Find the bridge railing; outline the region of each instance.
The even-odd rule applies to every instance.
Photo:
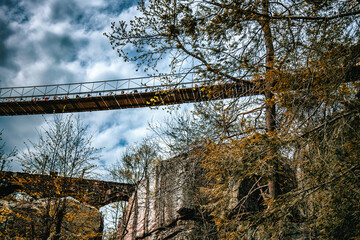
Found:
[[[173,74],[171,75],[163,75],[152,77],[146,77],[122,79],[78,83],[60,84],[54,84],[37,86],[13,87],[0,88],[0,102],[9,101],[21,101],[44,100],[49,100],[73,98],[96,96],[114,95],[125,94],[140,92],[149,92],[174,89],[175,88],[189,88],[201,85],[205,83],[205,81],[198,80],[194,80],[192,74]]]

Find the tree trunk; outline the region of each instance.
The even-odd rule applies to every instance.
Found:
[[[276,121],[275,123],[276,111],[275,104],[273,100],[274,95],[272,91],[274,84],[273,72],[274,68],[274,60],[275,56],[273,43],[273,39],[270,24],[270,20],[267,18],[263,18],[260,23],[262,27],[266,49],[266,63],[265,61],[266,72],[264,82],[265,80],[265,87],[264,91],[266,102],[266,127],[268,135],[272,135],[276,129]],[[271,160],[272,168],[272,173],[268,174],[270,175],[268,183],[269,193],[269,198],[274,199],[278,194],[277,172],[278,164],[276,160]],[[261,13],[264,15],[268,15],[269,5],[269,0],[263,0],[262,3],[263,8]],[[275,151],[270,145],[267,154],[269,159],[274,159]]]
[[[44,229],[42,235],[42,240],[47,240],[49,237],[51,233],[51,225],[52,223],[50,213],[51,204],[49,200],[47,200],[46,202],[45,215],[44,213],[43,223]]]
[[[66,207],[66,199],[60,199],[59,206],[59,208],[56,214],[56,226],[54,240],[58,240],[60,238],[61,234],[61,229],[63,221],[65,215]]]

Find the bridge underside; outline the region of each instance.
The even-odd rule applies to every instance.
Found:
[[[248,96],[256,94],[253,88],[252,84],[246,83],[234,84],[236,83],[229,83],[210,86],[197,86],[190,88],[182,88],[148,92],[134,91],[132,93],[110,94],[103,96],[99,95],[95,96],[90,95],[81,97],[80,96],[71,98],[65,96],[61,98],[49,97],[41,100],[37,99],[22,101],[21,100],[13,101],[10,99],[6,102],[0,102],[0,116],[20,115],[41,114],[63,113],[72,112],[80,112],[106,110],[148,107],[154,106],[178,104],[230,98]]]
[[[123,201],[127,201],[134,191],[135,187],[131,184],[128,184],[78,178],[62,177],[55,175],[47,175],[33,174],[18,172],[0,171],[0,198],[16,192],[24,192],[36,199],[40,198],[63,197],[72,197],[79,201],[93,206],[98,208],[113,202]]]

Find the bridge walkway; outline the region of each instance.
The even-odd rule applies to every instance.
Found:
[[[195,81],[183,78],[181,75],[175,76],[178,79],[168,79],[173,76],[165,76],[169,82],[175,82],[171,84],[160,83],[159,77],[136,78],[82,83],[62,84],[22,87],[0,88],[0,116],[61,113],[94,111],[146,107],[187,103],[230,98],[246,96],[257,94],[251,81],[245,81],[238,83],[229,82],[223,83],[218,82],[211,85],[205,85],[205,81]]]

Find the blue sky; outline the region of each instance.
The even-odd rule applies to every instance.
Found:
[[[133,77],[146,76],[142,71],[135,72],[136,64],[123,62],[112,48],[108,40],[102,33],[110,31],[111,22],[132,19],[137,13],[135,0],[93,0],[89,1],[77,0],[2,0],[0,4],[0,73],[1,87],[20,86],[92,81]],[[89,125],[94,137],[93,146],[102,148],[100,165],[109,166],[116,161],[126,144],[139,141],[149,133],[148,122],[162,120],[167,112],[163,110],[153,110],[145,108],[96,112],[79,114],[85,123]],[[10,149],[16,146],[20,153],[24,150],[24,142],[29,140],[36,141],[38,137],[38,131],[45,127],[44,118],[51,118],[51,116],[26,116],[0,117],[0,129],[3,129],[3,139],[6,143],[6,148]],[[20,171],[19,165],[14,164],[12,170]],[[168,72],[165,67],[162,72]]]

